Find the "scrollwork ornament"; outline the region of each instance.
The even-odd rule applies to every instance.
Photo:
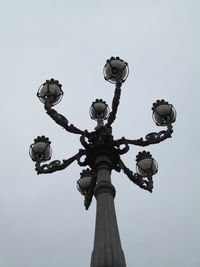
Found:
[[[37,174],[43,174],[52,173],[56,171],[62,170],[66,168],[73,162],[76,160],[79,161],[79,158],[86,152],[83,150],[79,150],[79,152],[70,158],[68,159],[62,160],[62,162],[59,160],[55,160],[49,163],[50,164],[43,164],[42,166],[40,161],[36,162],[35,167],[36,172],[37,170]]]
[[[125,171],[124,172],[130,180],[141,188],[150,192],[151,193],[152,193],[153,187],[153,183],[152,176],[147,177],[143,177],[138,174],[139,173],[134,173],[124,164],[122,160],[120,160],[120,164],[121,170]]]
[[[44,105],[46,112],[54,121],[68,132],[80,135],[80,142],[83,148],[76,154],[70,158],[62,160],[55,160],[49,163],[41,164],[51,159],[51,148],[49,139],[44,136],[39,137],[35,139],[35,143],[30,146],[29,153],[32,159],[35,163],[35,169],[38,174],[52,173],[66,168],[76,160],[79,166],[88,166],[95,174],[89,187],[88,191],[84,194],[85,198],[84,203],[86,210],[90,206],[95,190],[97,176],[96,172],[101,161],[105,160],[105,158],[109,158],[110,165],[110,169],[119,172],[122,170],[130,180],[141,188],[150,192],[153,190],[153,182],[152,175],[157,172],[157,164],[151,156],[149,152],[144,151],[138,154],[136,161],[136,167],[137,173],[135,173],[126,166],[121,159],[121,156],[129,151],[131,145],[135,145],[144,147],[153,144],[157,144],[172,136],[173,130],[172,123],[174,123],[176,118],[176,112],[173,106],[164,100],[157,100],[152,106],[154,123],[159,126],[164,126],[168,129],[157,132],[149,132],[144,138],[134,139],[126,139],[125,137],[115,140],[112,134],[112,125],[116,118],[120,102],[121,92],[121,88],[128,75],[128,63],[122,60],[118,57],[112,57],[107,62],[104,68],[104,75],[105,79],[115,84],[115,88],[111,110],[109,114],[109,108],[105,101],[98,99],[92,103],[90,110],[90,116],[97,122],[97,126],[90,133],[87,129],[83,131],[72,124],[70,124],[67,118],[51,107],[59,103],[63,95],[62,86],[57,80],[52,79],[45,82],[39,89],[37,95]],[[43,150],[37,153],[32,147],[39,142],[46,144],[44,148],[48,147],[49,151]],[[101,183],[101,189],[107,190],[106,185]],[[44,156],[44,152],[48,152]]]
[[[143,138],[132,140],[124,138],[124,137],[120,139],[116,140],[115,139],[115,143],[119,145],[128,143],[128,144],[140,146],[147,146],[153,144],[157,144],[164,140],[168,138],[171,138],[171,136],[173,132],[173,128],[172,124],[168,124],[167,126],[167,130],[163,130],[157,133],[155,132],[150,133],[146,135],[145,140]]]

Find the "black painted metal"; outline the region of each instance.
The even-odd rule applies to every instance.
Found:
[[[48,138],[42,136],[35,139],[35,143],[30,146],[30,153],[32,160],[36,162],[35,167],[37,174],[50,173],[64,169],[76,160],[79,166],[86,166],[90,168],[86,171],[93,173],[90,185],[84,192],[84,204],[86,209],[88,209],[92,201],[94,194],[97,201],[97,206],[96,223],[94,245],[91,262],[91,267],[126,267],[125,260],[121,245],[114,205],[115,189],[111,182],[111,174],[112,170],[119,172],[122,170],[130,180],[141,188],[150,192],[153,190],[153,182],[152,175],[156,173],[157,165],[153,164],[154,162],[152,156],[146,151],[139,153],[136,160],[138,167],[141,167],[141,160],[148,159],[151,163],[150,168],[155,168],[141,174],[132,172],[124,163],[121,158],[121,155],[127,153],[129,149],[129,145],[146,146],[159,143],[172,136],[173,130],[172,124],[175,120],[176,114],[173,106],[162,100],[153,104],[153,110],[155,119],[155,123],[159,126],[165,126],[168,128],[157,133],[153,132],[146,135],[145,139],[141,138],[136,140],[126,139],[125,137],[115,140],[112,134],[112,125],[116,118],[118,108],[120,101],[121,87],[127,76],[123,79],[117,78],[111,82],[115,83],[115,91],[112,103],[112,108],[110,113],[103,116],[98,117],[98,111],[100,107],[97,105],[96,113],[92,113],[92,117],[97,121],[97,125],[94,131],[82,130],[69,123],[65,117],[52,108],[52,97],[49,90],[48,95],[42,98],[42,103],[44,100],[44,107],[48,115],[58,124],[64,128],[68,132],[80,135],[80,142],[83,147],[78,153],[66,160],[55,160],[46,165],[41,163],[51,158],[46,155],[42,155],[47,151],[40,149],[40,153],[33,149],[39,140],[42,140],[44,148],[51,146]],[[47,83],[55,83],[61,87],[58,82],[52,79]],[[128,65],[126,62],[125,66],[128,74]],[[111,60],[120,60],[118,57],[116,58],[111,58]],[[98,100],[98,103],[106,103],[102,100]],[[102,122],[107,119],[107,123]]]
[[[35,169],[37,172],[37,174],[45,174],[52,173],[56,171],[65,169],[67,167],[73,162],[76,160],[78,160],[84,153],[83,149],[82,151],[81,149],[79,152],[70,158],[65,160],[62,160],[62,162],[59,160],[55,160],[49,163],[50,164],[45,164],[41,165],[41,161],[37,161],[35,165]]]
[[[121,82],[117,82],[112,103],[112,110],[108,118],[108,121],[106,125],[109,127],[110,127],[112,123],[113,123],[116,118],[117,110],[119,105],[121,93],[121,87],[122,83]]]
[[[63,127],[66,131],[76,134],[83,134],[83,131],[77,128],[72,124],[69,125],[68,121],[64,116],[60,114],[54,109],[52,109],[52,104],[51,106],[50,100],[49,102],[47,98],[45,101],[45,105],[44,106],[48,115],[58,124]]]

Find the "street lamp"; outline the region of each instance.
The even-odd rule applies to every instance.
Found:
[[[59,103],[63,95],[62,86],[54,79],[48,80],[40,87],[37,95],[42,102],[47,113],[53,120],[67,131],[76,134],[80,135],[80,141],[83,148],[78,151],[74,156],[62,161],[56,160],[49,163],[42,163],[50,160],[52,154],[49,140],[46,136],[37,137],[34,142],[30,147],[30,156],[35,163],[35,167],[37,174],[50,173],[64,169],[76,160],[81,167],[88,167],[80,173],[80,178],[77,182],[77,187],[79,191],[84,197],[84,204],[86,209],[88,209],[92,201],[94,195],[97,201],[95,236],[94,241],[94,247],[91,259],[91,267],[126,267],[124,254],[121,245],[114,205],[115,189],[111,182],[111,174],[112,170],[119,172],[122,170],[130,180],[141,188],[150,192],[153,190],[153,181],[152,177],[157,173],[158,167],[156,162],[150,153],[146,151],[139,152],[136,158],[136,173],[132,172],[121,159],[121,155],[127,153],[130,145],[135,145],[144,147],[152,144],[156,144],[170,137],[173,131],[172,123],[174,123],[176,118],[176,112],[173,106],[164,100],[157,100],[153,105],[153,119],[157,126],[165,126],[168,128],[159,132],[152,132],[146,135],[146,137],[132,140],[124,137],[116,140],[112,134],[112,125],[115,120],[120,99],[122,85],[125,81],[128,75],[128,64],[118,57],[111,57],[106,63],[104,70],[104,79],[115,84],[115,90],[113,99],[111,112],[110,113],[107,103],[101,99],[96,99],[92,104],[90,110],[91,119],[96,120],[97,124],[94,131],[82,130],[69,123],[65,117],[51,107]]]

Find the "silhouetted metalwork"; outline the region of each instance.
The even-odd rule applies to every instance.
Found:
[[[153,119],[157,126],[166,126],[166,130],[148,133],[145,138],[134,139],[132,140],[124,137],[115,140],[112,134],[112,125],[115,121],[120,100],[121,91],[121,87],[128,75],[128,64],[118,57],[111,57],[106,63],[104,70],[104,78],[108,81],[115,84],[115,90],[110,113],[107,103],[101,99],[96,99],[92,104],[90,110],[90,115],[92,119],[97,121],[97,125],[93,131],[81,130],[68,122],[67,118],[60,114],[52,107],[60,102],[63,96],[62,85],[54,79],[48,80],[40,87],[37,95],[43,103],[47,114],[58,124],[70,133],[79,134],[82,147],[75,155],[67,159],[61,161],[55,160],[47,164],[42,164],[51,158],[51,149],[49,140],[46,136],[37,137],[34,142],[30,147],[30,155],[35,164],[35,169],[38,174],[43,174],[52,173],[59,170],[62,170],[69,166],[72,162],[77,161],[79,165],[88,167],[81,172],[81,176],[77,183],[77,187],[80,192],[85,198],[84,204],[86,209],[88,209],[92,201],[94,194],[97,199],[97,212],[96,229],[103,226],[107,222],[100,218],[106,208],[103,201],[100,207],[101,199],[98,195],[104,193],[104,197],[110,205],[109,212],[113,217],[107,220],[112,220],[115,225],[116,236],[113,242],[109,244],[108,248],[112,249],[121,256],[111,258],[108,251],[104,250],[101,243],[104,242],[109,242],[110,234],[108,229],[106,230],[106,236],[104,241],[102,241],[97,229],[96,230],[94,248],[91,263],[91,267],[104,266],[125,266],[125,259],[121,247],[114,208],[114,202],[112,202],[115,195],[115,190],[110,180],[110,174],[112,170],[119,172],[122,170],[130,180],[141,188],[150,192],[153,190],[153,175],[157,173],[157,164],[150,153],[145,151],[140,152],[136,158],[136,173],[130,170],[121,159],[121,155],[127,153],[130,145],[143,146],[147,146],[153,144],[157,144],[166,139],[171,137],[173,130],[172,123],[174,123],[176,118],[176,113],[174,107],[164,100],[157,100],[153,105]],[[100,259],[98,255],[98,250],[103,254],[105,259]],[[110,198],[105,194],[110,194]]]

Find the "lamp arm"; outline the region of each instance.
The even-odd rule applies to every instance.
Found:
[[[42,166],[40,161],[37,161],[35,165],[35,170],[36,170],[38,175],[41,174],[53,173],[54,172],[65,169],[66,168],[72,163],[76,160],[78,160],[78,158],[85,153],[85,150],[79,150],[79,152],[73,156],[68,159],[60,161],[61,160],[55,160],[49,163],[50,164],[43,164]]]
[[[137,173],[133,173],[124,163],[120,158],[120,164],[121,170],[123,170],[126,175],[127,175],[130,180],[141,188],[150,192],[152,194],[153,184],[152,176],[147,177],[146,179],[138,174]]]
[[[140,146],[147,146],[153,144],[157,144],[163,141],[168,138],[171,138],[171,136],[173,132],[173,128],[172,124],[169,123],[167,126],[167,130],[163,130],[159,132],[153,132],[146,135],[145,140],[142,138],[134,140],[127,139],[124,137],[120,138],[122,139],[115,140],[115,143],[119,145],[124,144],[130,144]]]
[[[121,87],[122,83],[121,82],[117,82],[116,85],[113,99],[112,104],[112,110],[109,115],[106,126],[110,127],[112,123],[113,123],[116,118],[117,111],[120,101],[121,91]]]
[[[60,114],[54,109],[52,107],[47,98],[45,101],[44,107],[46,111],[46,112],[55,122],[61,126],[67,131],[71,133],[77,134],[81,134],[81,136],[84,132],[81,130],[77,128],[72,124],[70,124],[69,126],[68,121],[64,116]]]

